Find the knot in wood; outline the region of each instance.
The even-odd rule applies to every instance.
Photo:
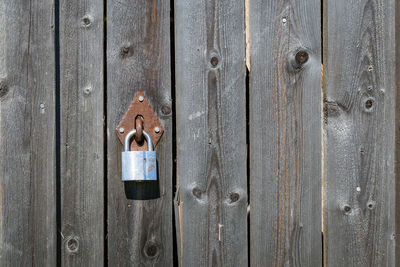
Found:
[[[79,242],[77,238],[75,237],[71,237],[67,239],[66,244],[66,248],[69,253],[76,253],[78,250],[79,246]]]
[[[0,83],[0,97],[2,97],[7,94],[8,90],[8,86],[6,85],[5,81],[1,80]]]
[[[233,203],[238,201],[240,197],[238,193],[230,193],[229,198],[230,198],[230,202]]]
[[[301,50],[297,52],[295,56],[296,63],[299,65],[303,65],[304,64],[308,61],[309,57],[308,53],[306,52],[307,51]]]
[[[166,104],[162,106],[161,110],[164,116],[165,115],[169,115],[171,113],[171,109],[169,105]]]
[[[150,242],[147,242],[144,248],[144,253],[146,257],[151,259],[152,258],[156,258],[158,255],[160,250],[158,245],[152,241],[148,241]]]

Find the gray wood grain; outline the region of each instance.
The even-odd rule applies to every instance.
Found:
[[[107,1],[107,136],[108,222],[108,265],[113,266],[172,266],[173,256],[172,199],[172,168],[173,164],[172,149],[172,109],[171,86],[170,31],[170,1],[144,0],[123,0],[121,1]],[[143,90],[164,127],[164,133],[156,147],[158,166],[158,183],[122,183],[121,178],[121,156],[122,146],[115,133],[115,129],[139,88]],[[154,129],[146,129],[146,121],[143,129],[150,131]]]
[[[396,62],[396,87],[397,85],[396,94],[397,92],[396,99],[396,127],[395,125],[396,137],[395,162],[396,166],[395,173],[397,182],[396,183],[396,197],[395,201],[396,209],[396,218],[399,218],[400,218],[400,182],[398,182],[400,178],[400,142],[400,123],[399,119],[400,111],[400,81],[399,77],[400,63],[400,15],[400,2],[396,0],[395,5],[396,10],[395,25],[395,36]],[[395,239],[396,243],[395,254],[395,266],[400,267],[400,220],[398,219],[396,221],[396,235]]]
[[[177,182],[179,189],[176,194],[176,217],[179,266],[247,266],[247,211],[246,126],[245,47],[244,16],[244,1],[235,1],[177,0],[175,4],[175,49],[176,68]]]
[[[250,240],[251,266],[322,266],[321,229],[321,64],[321,39],[320,0],[288,1],[267,1],[255,0],[250,2],[250,93],[250,196]]]
[[[395,143],[395,0],[348,1],[338,0],[325,2],[324,9],[324,98],[325,104],[324,117],[325,151],[324,221],[326,266],[395,266],[395,177],[394,173]]]
[[[0,266],[56,266],[56,240],[55,153],[55,73],[54,28],[54,4],[52,0],[32,1],[21,1],[5,0],[0,2]]]
[[[95,0],[76,1],[60,0],[60,68],[61,142],[60,146],[61,176],[61,266],[103,266],[104,258],[104,186],[105,180],[104,167],[104,124],[103,99],[104,93],[103,74],[103,1]]]

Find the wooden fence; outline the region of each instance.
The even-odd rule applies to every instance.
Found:
[[[400,266],[399,235],[399,163],[399,106],[398,88],[400,19],[398,1],[394,0],[170,0],[81,0],[32,0],[28,1],[0,0],[0,266],[339,266]],[[121,180],[121,145],[115,133],[115,128],[139,88],[144,91],[165,130],[156,148],[158,163],[158,189],[146,183],[124,184]]]

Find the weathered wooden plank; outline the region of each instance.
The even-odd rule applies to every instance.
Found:
[[[62,238],[61,255],[61,265],[66,266],[103,266],[104,258],[104,190],[105,176],[103,168],[104,164],[104,124],[103,99],[104,93],[103,74],[103,1],[95,0],[76,1],[60,0],[60,68],[61,142],[60,148],[61,182],[61,234]]]
[[[0,266],[56,266],[56,246],[55,161],[55,56],[54,43],[54,4],[52,0],[32,1],[21,1],[5,0],[0,2],[0,197]]]
[[[266,1],[256,0],[250,2],[250,60],[251,64],[249,97],[250,111],[250,179],[251,209],[250,214],[251,266],[322,266],[321,231],[321,57],[321,39],[320,0],[290,1]]]
[[[325,168],[324,205],[325,261],[328,266],[395,266],[395,178],[394,174],[395,134],[395,0],[349,1],[345,0],[325,1],[324,10],[324,84],[325,117],[324,121],[325,157],[324,162]]]
[[[124,0],[120,1],[107,1],[107,138],[108,214],[108,265],[113,266],[172,266],[173,257],[172,218],[172,168],[173,164],[172,149],[172,119],[170,37],[170,1],[144,0]],[[128,107],[135,94],[140,88],[144,91],[157,114],[165,130],[156,148],[158,163],[158,183],[122,183],[121,178],[121,156],[122,146],[115,134],[115,128]],[[146,131],[146,120],[143,125]]]
[[[247,211],[246,126],[245,47],[244,16],[244,1],[177,0],[175,4],[176,89],[177,133],[177,179],[178,189],[176,199],[176,215],[179,262],[181,266],[247,266]]]
[[[396,183],[396,196],[395,200],[396,210],[396,218],[399,218],[400,218],[400,182],[400,148],[400,131],[400,96],[400,78],[399,74],[400,66],[400,7],[400,1],[395,1],[395,6],[396,10],[395,17],[395,42],[396,56],[396,77],[395,79],[397,88],[396,91],[397,92],[396,99],[396,104],[397,108],[396,113],[396,123],[395,127],[396,133],[396,140],[395,159],[395,163],[394,161],[396,167],[395,172],[397,182]],[[398,219],[396,221],[396,235],[395,239],[396,243],[395,254],[395,266],[398,267],[400,266],[400,220]]]

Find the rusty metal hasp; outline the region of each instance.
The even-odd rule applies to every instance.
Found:
[[[155,113],[152,109],[143,92],[139,90],[124,116],[116,129],[118,138],[122,141],[124,148],[121,157],[122,181],[157,181],[157,170],[156,153],[153,149],[153,140],[155,145],[158,142],[163,132],[163,129]],[[143,145],[146,141],[147,146]],[[146,149],[148,151],[142,151]]]
[[[137,131],[137,135],[135,135],[135,140],[131,141],[130,150],[133,151],[144,151],[148,148],[140,141],[143,140],[141,135],[141,131],[144,130],[149,134],[155,148],[162,135],[164,130],[161,124],[151,106],[149,102],[145,96],[142,90],[139,90],[135,96],[127,110],[123,116],[116,129],[116,133],[122,145],[124,145],[125,138],[128,133],[134,129],[138,130]],[[138,118],[142,118],[142,124],[138,125],[137,126]]]

